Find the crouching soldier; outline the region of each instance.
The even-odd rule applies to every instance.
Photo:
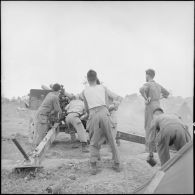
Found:
[[[47,133],[49,126],[48,119],[49,115],[57,115],[62,113],[62,111],[60,107],[59,99],[58,95],[59,96],[61,88],[60,85],[56,83],[56,84],[53,85],[52,88],[53,91],[48,93],[47,95],[40,106],[35,115],[35,131],[33,137],[33,144],[35,147],[39,145],[39,144],[43,139]]]
[[[121,171],[120,170],[119,164],[120,166],[119,156],[115,140],[112,133],[112,129],[110,117],[110,114],[107,107],[106,106],[106,88],[102,85],[97,85],[97,75],[95,71],[91,70],[89,70],[87,74],[87,78],[89,85],[84,89],[83,93],[83,97],[86,109],[89,115],[87,126],[89,130],[90,144],[90,156],[91,170],[91,174],[96,174],[97,172],[97,166],[96,164],[100,155],[100,149],[101,145],[99,143],[102,138],[105,137],[108,141],[112,149],[112,151],[114,162],[113,169],[117,171]]]
[[[82,118],[83,118],[85,110],[84,103],[83,101],[78,98],[80,97],[73,96],[71,99],[70,103],[66,106],[65,110],[66,110],[68,115],[66,117],[66,122],[69,128],[71,128],[73,127],[76,131],[78,135],[78,137],[82,145],[82,152],[89,152],[89,150],[87,148],[87,134],[85,129],[80,118],[81,116],[82,115],[83,115]],[[75,144],[74,143],[73,148],[75,148],[78,146]]]
[[[149,148],[156,143],[158,155],[161,163],[161,166],[165,163],[170,159],[169,146],[174,145],[174,146],[177,151],[181,149],[186,143],[190,141],[191,137],[188,130],[188,126],[181,120],[181,118],[174,114],[164,114],[162,109],[160,108],[156,108],[153,112],[153,119],[151,124],[151,128],[149,138]],[[149,153],[148,161],[154,161],[153,158],[153,154],[151,149],[150,155]]]

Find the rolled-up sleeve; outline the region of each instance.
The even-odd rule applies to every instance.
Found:
[[[166,98],[168,97],[170,93],[163,87],[161,85],[161,92],[163,97]]]
[[[149,88],[149,87],[147,83],[145,83],[139,90],[140,93],[144,98],[146,93],[147,95]]]
[[[112,98],[114,100],[118,101],[122,101],[123,98],[120,96],[116,94],[107,88],[105,87],[108,97]]]

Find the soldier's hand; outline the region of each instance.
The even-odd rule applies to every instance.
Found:
[[[154,157],[148,156],[146,162],[147,160],[147,163],[151,164],[149,165],[153,167],[154,166],[157,164],[156,159],[155,161]]]
[[[115,105],[113,104],[111,104],[108,109],[110,111],[116,110],[115,109]]]
[[[149,104],[151,100],[151,99],[152,98],[148,97],[145,102],[145,104]]]

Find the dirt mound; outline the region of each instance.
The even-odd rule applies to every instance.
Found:
[[[142,98],[141,97],[134,94],[132,95],[126,96],[126,97],[122,102],[119,107],[117,114],[118,122],[118,127],[119,131],[136,133],[139,134],[144,134],[144,102]]]
[[[117,113],[118,121],[118,127],[119,131],[135,133],[144,135],[144,107],[145,109],[144,99],[140,96],[136,94],[131,94],[133,95],[127,95],[124,99],[120,105]],[[193,106],[193,99],[191,98],[174,97],[170,97],[167,99],[162,99],[160,102],[162,107],[166,113],[173,113],[177,114],[182,117],[183,121],[188,124],[191,129],[193,118],[192,120],[193,114],[192,110]]]
[[[182,118],[183,120],[187,122],[191,122],[193,120],[192,117],[192,112],[189,107],[187,102],[185,100],[182,105],[180,107],[177,112]]]

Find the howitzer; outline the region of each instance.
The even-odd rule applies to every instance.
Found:
[[[70,102],[69,98],[65,95],[65,91],[62,85],[61,88],[59,96],[59,100],[60,106],[62,110],[63,111],[61,116],[59,117],[52,115],[48,116],[49,124],[50,126],[48,131],[46,135],[39,145],[36,147],[30,155],[27,154],[24,149],[14,137],[12,140],[13,142],[19,150],[25,159],[21,162],[17,164],[16,165],[14,170],[19,171],[23,170],[24,169],[30,170],[34,169],[41,167],[40,165],[42,160],[45,153],[49,148],[59,132],[62,131],[68,133],[69,133],[68,127],[67,126],[65,122],[66,113],[65,110],[65,106]],[[53,90],[44,89],[46,90],[38,89],[31,89],[30,92],[29,105],[29,109],[34,110],[38,109],[38,108],[44,99],[47,94]],[[34,125],[33,118],[31,118],[29,127],[31,128],[30,132],[32,132]]]

